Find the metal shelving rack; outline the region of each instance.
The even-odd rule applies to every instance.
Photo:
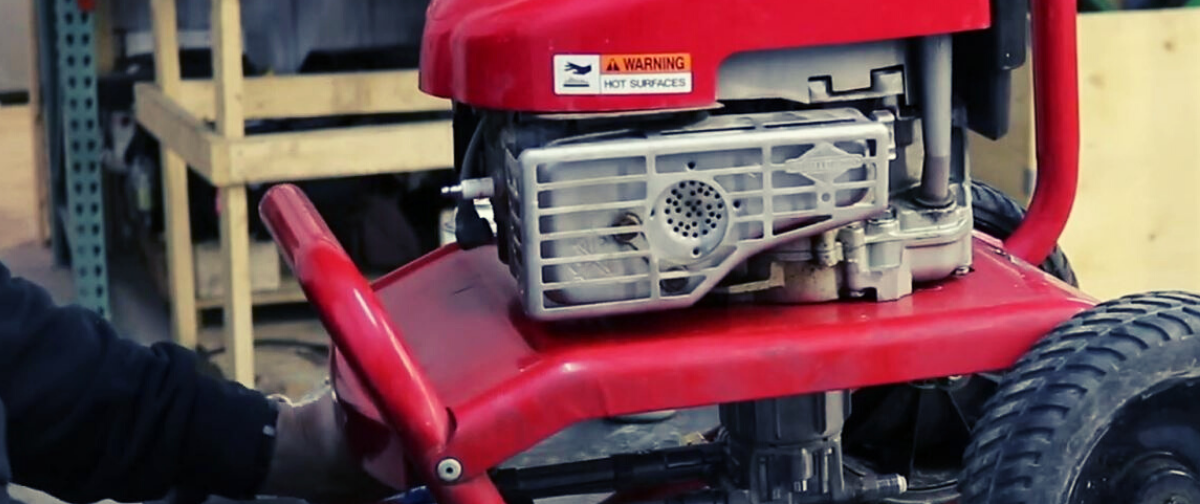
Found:
[[[76,291],[76,303],[106,318],[111,314],[104,214],[101,157],[102,143],[97,98],[97,82],[95,18],[78,0],[34,1],[38,23],[41,112],[44,118],[51,173],[52,242],[58,264],[72,269]]]

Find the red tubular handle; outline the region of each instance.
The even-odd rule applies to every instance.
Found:
[[[391,321],[372,288],[343,249],[304,193],[294,185],[278,185],[269,190],[260,204],[260,214],[297,278],[310,302],[315,306],[337,349],[351,367],[386,420],[396,429],[408,452],[420,455],[435,453],[445,447],[450,431],[450,415],[423,372],[406,347],[400,332]]]
[[[1076,194],[1079,165],[1079,119],[1076,22],[1078,13],[1075,0],[1034,0],[1032,4],[1033,60],[1037,161],[1036,183],[1027,215],[1023,222],[1004,244],[1010,253],[1032,264],[1040,264],[1054,249],[1067,223]]]

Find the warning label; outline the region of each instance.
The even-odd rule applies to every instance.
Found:
[[[689,54],[661,54],[659,55],[619,55],[602,57],[603,73],[662,73],[691,72],[691,59]]]
[[[600,94],[600,55],[555,55],[554,60],[555,90],[556,94],[564,95],[569,94]]]
[[[690,93],[692,89],[691,73],[672,73],[670,74],[603,74],[601,78],[602,94],[651,94],[674,93]]]
[[[562,95],[577,95],[582,94],[597,95],[666,94],[691,93],[693,84],[692,63],[689,53],[672,54],[592,55],[556,55],[554,59],[555,93]]]

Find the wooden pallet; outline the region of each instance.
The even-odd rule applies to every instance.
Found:
[[[138,248],[159,294],[170,301],[173,294],[170,287],[170,268],[165,246],[161,240],[155,240],[140,236],[137,240]],[[285,268],[280,273],[278,285],[269,289],[252,289],[252,305],[257,306],[280,305],[306,302],[306,298],[297,281]],[[221,295],[212,295],[197,289],[194,299],[196,309],[201,311],[222,308],[225,298]],[[263,265],[253,265],[254,269]],[[272,265],[278,267],[277,261]]]
[[[182,345],[195,347],[197,334],[197,311],[203,303],[195,297],[191,235],[189,225],[186,176],[189,166],[220,190],[222,256],[228,287],[222,302],[227,342],[233,360],[234,378],[251,387],[254,379],[252,306],[256,302],[249,283],[249,249],[247,184],[443,169],[454,164],[450,121],[429,121],[404,124],[245,136],[246,119],[317,117],[356,114],[449,111],[449,103],[423,95],[417,88],[416,71],[394,71],[347,74],[244,78],[241,71],[241,21],[239,0],[213,0],[211,20],[215,77],[212,81],[182,81],[180,72],[175,0],[150,0],[155,42],[156,83],[136,86],[137,119],[163,146],[164,183],[166,194],[167,253],[175,339]],[[293,299],[296,291],[287,291],[276,299]]]

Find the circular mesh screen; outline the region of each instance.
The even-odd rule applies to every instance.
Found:
[[[721,219],[728,219],[725,204],[717,191],[707,184],[699,181],[682,181],[674,186],[665,201],[663,213],[674,234],[682,238],[699,239],[720,229]]]
[[[722,240],[728,225],[729,216],[728,207],[721,193],[708,183],[695,180],[684,180],[676,183],[668,187],[658,201],[656,212],[659,216],[659,228],[665,241],[671,243],[669,254],[681,259],[686,258],[697,258],[711,252]]]

